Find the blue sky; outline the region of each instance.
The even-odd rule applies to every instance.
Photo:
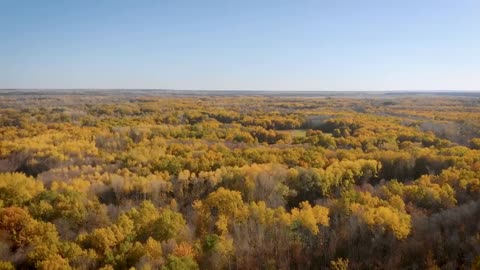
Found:
[[[304,0],[268,0],[177,1],[110,0],[44,1],[0,0],[0,88],[119,88],[289,90],[430,90],[448,89],[480,90],[480,0]]]

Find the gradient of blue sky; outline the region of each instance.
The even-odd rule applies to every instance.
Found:
[[[480,1],[476,0],[289,0],[248,0],[190,1],[104,0],[48,1],[0,0],[0,88],[138,88],[207,89],[333,90],[446,89],[480,90]]]

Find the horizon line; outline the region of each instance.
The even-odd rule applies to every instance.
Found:
[[[80,90],[87,91],[112,91],[116,90],[125,91],[180,91],[178,92],[186,91],[184,92],[193,91],[230,91],[257,92],[262,91],[271,92],[480,92],[480,89],[475,90],[455,89],[398,89],[376,90],[306,90],[300,89],[296,90],[286,89],[254,89],[256,90],[248,89],[177,89],[155,88],[0,88],[0,91],[50,91],[76,91]]]

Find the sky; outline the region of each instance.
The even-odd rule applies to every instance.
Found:
[[[173,0],[169,1],[125,0],[68,0],[64,1],[42,0],[0,0],[0,88],[82,88],[234,90],[464,90],[480,90],[480,0],[230,0]]]

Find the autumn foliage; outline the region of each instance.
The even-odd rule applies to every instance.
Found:
[[[0,96],[0,269],[390,269],[477,269],[480,265],[480,101],[458,97],[332,98],[230,96],[137,95],[133,94],[111,95],[51,94],[41,96],[24,94]]]

